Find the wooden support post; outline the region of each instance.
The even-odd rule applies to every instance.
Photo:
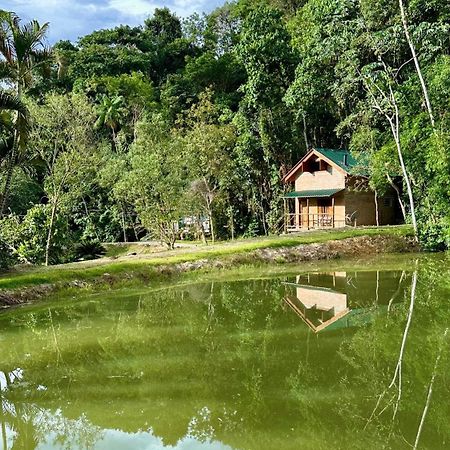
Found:
[[[307,213],[307,228],[309,231],[309,198],[307,198],[307,207],[306,205]]]
[[[336,227],[335,226],[335,199],[336,198],[332,197],[332,228]]]
[[[283,199],[284,203],[284,233],[287,234],[288,226],[288,221],[289,217],[288,216],[289,212],[288,207],[288,202],[286,198]]]

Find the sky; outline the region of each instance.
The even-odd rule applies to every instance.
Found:
[[[142,24],[145,18],[153,13],[154,9],[167,6],[180,17],[186,17],[195,12],[209,12],[219,5],[223,4],[225,0],[170,0],[166,1],[160,0],[1,0],[0,9],[16,12],[23,20],[37,19],[41,23],[50,22],[50,28],[48,36],[50,44],[62,39],[68,39],[75,42],[78,37],[88,34],[95,30],[112,27],[122,24],[135,25]]]

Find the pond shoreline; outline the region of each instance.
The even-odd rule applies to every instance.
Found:
[[[42,299],[61,290],[68,289],[92,289],[113,288],[125,282],[135,281],[147,285],[153,281],[189,272],[231,269],[241,266],[299,263],[347,258],[355,258],[387,253],[397,253],[416,252],[420,251],[417,244],[411,236],[388,235],[361,236],[323,242],[273,248],[263,248],[247,252],[221,256],[213,256],[189,261],[169,263],[164,262],[151,264],[143,262],[135,267],[127,267],[122,270],[110,271],[108,267],[98,275],[88,280],[78,277],[76,279],[56,281],[51,283],[40,283],[21,288],[0,290],[0,308],[8,308],[25,304]]]

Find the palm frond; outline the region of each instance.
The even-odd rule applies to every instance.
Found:
[[[46,46],[41,49],[32,51],[30,56],[32,60],[32,64],[35,68],[39,70],[44,77],[50,76],[51,72],[51,66],[54,61],[53,52],[51,47]]]
[[[15,51],[12,34],[8,28],[8,24],[4,22],[0,22],[0,52],[8,63],[13,63],[15,55]]]
[[[13,145],[13,140],[12,136],[8,137],[9,138],[2,136],[0,138],[0,163],[8,157],[9,153],[10,152]]]
[[[14,82],[16,78],[16,74],[13,68],[7,61],[3,60],[4,61],[0,61],[0,79],[3,81],[9,82],[13,83]]]
[[[2,91],[0,91],[0,109],[7,110],[16,111],[25,118],[28,118],[28,110],[22,101],[15,95]]]

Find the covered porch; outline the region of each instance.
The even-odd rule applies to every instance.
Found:
[[[345,227],[345,206],[343,193],[344,189],[340,188],[338,189],[308,190],[291,192],[284,195],[284,226],[285,232],[293,232],[311,229],[332,228]]]

